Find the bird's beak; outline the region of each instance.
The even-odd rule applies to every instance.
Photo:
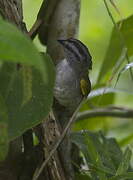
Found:
[[[58,39],[57,41],[61,44],[64,45],[65,41],[65,40]]]

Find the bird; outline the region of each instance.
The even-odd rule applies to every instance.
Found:
[[[84,98],[87,98],[88,95],[91,90],[91,83],[88,75],[90,70],[92,69],[92,57],[87,47],[80,40],[73,38],[70,38],[66,39],[61,39],[57,40],[61,45],[63,47],[64,53],[65,58],[59,62],[56,66],[56,74],[54,92],[54,96],[55,98],[59,103],[61,105],[71,112],[74,112],[77,107]]]

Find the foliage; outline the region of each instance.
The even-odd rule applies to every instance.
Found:
[[[79,131],[81,132],[76,132],[71,135],[71,139],[74,144],[79,147],[79,148],[83,154],[82,159],[83,157],[83,164],[81,164],[81,166],[79,170],[80,171],[85,175],[89,177],[89,179],[108,180],[133,179],[133,175],[132,170],[130,167],[130,161],[132,152],[128,146],[125,150],[123,154],[119,146],[114,138],[106,138],[101,132],[93,133],[89,131]]]
[[[53,98],[54,74],[54,67],[52,62],[49,56],[45,54],[40,55],[40,54],[32,43],[30,39],[23,34],[14,26],[4,20],[0,19],[0,58],[1,62],[0,75],[0,80],[1,84],[0,89],[0,123],[0,155],[3,160],[3,154],[6,154],[7,150],[8,142],[13,139],[19,136],[28,129],[33,127],[42,121],[48,114],[51,108]],[[6,150],[4,149],[6,145]]]
[[[9,142],[15,138],[20,136],[28,129],[34,127],[46,118],[49,113],[53,102],[53,90],[55,74],[54,67],[51,58],[46,54],[40,54],[39,52],[43,48],[36,38],[35,43],[39,50],[38,51],[29,38],[21,32],[14,26],[0,18],[0,98],[0,160],[3,160],[7,155]],[[107,12],[111,14],[109,18],[104,4],[97,0],[91,1],[84,0],[82,3],[82,7],[80,25],[80,39],[84,41],[91,50],[93,58],[93,70],[90,74],[92,82],[92,92],[88,98],[87,102],[82,106],[81,111],[88,110],[94,108],[105,107],[109,105],[120,105],[128,107],[132,107],[133,93],[132,94],[133,87],[132,66],[133,46],[133,17],[131,8],[132,6],[126,9],[125,4],[132,3],[132,1],[128,0],[124,5],[120,5],[121,9],[125,9],[131,11],[125,15],[123,19],[121,17],[121,13],[116,12],[117,6],[111,7],[112,12]],[[81,154],[82,162],[76,175],[76,179],[107,180],[133,179],[133,172],[131,159],[132,155],[131,148],[127,145],[133,143],[133,128],[131,120],[106,118],[90,118],[75,123],[74,128],[74,132],[71,136],[71,140],[79,149]],[[26,13],[26,8],[25,3],[30,4],[30,11],[28,6],[27,14],[31,16],[33,9],[36,9],[33,14],[36,18],[37,9],[39,6],[40,0],[35,2],[24,0],[24,10]],[[28,27],[35,22],[25,15],[25,19],[29,22]],[[113,28],[110,19],[115,16],[118,20],[116,24],[113,19]],[[101,129],[105,134],[104,136],[101,132],[91,132]],[[108,134],[116,138],[107,138]],[[85,15],[87,11],[88,16]],[[80,131],[84,129],[86,131]]]
[[[133,16],[131,16],[126,19],[117,23],[114,27],[112,31],[112,32],[108,49],[106,53],[105,57],[103,61],[102,67],[101,67],[98,79],[98,83],[99,82],[105,77],[105,74],[107,77],[107,73],[119,67],[122,63],[124,61],[127,59],[127,53],[129,59],[133,54],[133,48],[132,43],[133,39],[132,35],[133,31],[132,26],[133,28]],[[117,50],[117,51],[114,50],[118,49]],[[113,53],[113,57],[112,55]]]

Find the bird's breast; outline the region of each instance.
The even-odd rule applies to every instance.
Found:
[[[78,105],[82,98],[82,93],[81,93],[79,77],[78,76],[67,61],[65,58],[64,60],[59,63],[56,68],[56,79],[55,83],[54,94],[55,98],[59,101],[60,104],[66,107],[70,107],[71,108]]]

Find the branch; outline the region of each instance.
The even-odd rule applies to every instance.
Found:
[[[98,108],[93,110],[89,110],[82,112],[78,113],[76,117],[76,121],[77,121],[89,118],[96,117],[102,117],[106,116],[113,117],[128,118],[133,118],[133,109],[129,109],[124,107],[117,107],[113,106],[115,107],[111,106],[113,107],[109,106],[111,107],[102,108]]]
[[[42,164],[40,168],[35,171],[34,175],[32,180],[37,180],[39,177],[44,168],[48,162],[54,154],[57,149],[65,137],[72,124],[75,120],[75,116],[76,116],[80,108],[83,104],[84,103],[84,99],[83,99],[73,114],[65,128],[59,139],[49,154],[49,155]]]
[[[47,35],[48,27],[50,19],[52,16],[57,5],[59,2],[59,0],[58,0],[47,0],[43,1],[37,16],[37,18],[35,22],[29,32],[30,33],[28,33],[31,39],[34,39],[38,32],[42,24],[44,25],[42,26],[46,27],[42,30],[45,30],[45,34],[44,37],[47,38],[46,35]],[[56,2],[58,1],[58,3]]]
[[[47,51],[53,60],[53,61],[56,65],[60,60],[64,58],[64,52],[63,50],[57,41],[57,39],[73,37],[77,37],[78,33],[79,20],[80,10],[80,0],[45,0],[42,5],[42,7],[39,12],[37,19],[38,19],[38,22],[34,24],[33,28],[30,30],[29,34],[33,39],[38,32],[39,38],[39,40],[45,45],[47,45]],[[76,117],[69,118],[71,117],[70,112],[63,108],[63,113],[60,108],[60,105],[57,103],[53,105],[54,113],[59,131],[60,132],[61,130],[61,138],[57,139],[57,144],[55,143],[51,152],[49,151],[49,147],[46,146],[45,156],[46,160],[45,161],[42,165],[40,169],[37,170],[33,179],[36,180],[39,175],[42,171],[45,165],[47,164],[47,168],[49,169],[49,174],[50,172],[51,176],[54,170],[54,166],[59,163],[56,160],[56,149],[58,152],[58,155],[62,166],[63,172],[65,175],[65,179],[72,179],[73,175],[73,170],[71,160],[69,144],[71,145],[70,141],[68,137],[69,135],[68,130],[70,125],[75,118]],[[61,128],[61,124],[59,122],[63,122],[65,117],[66,121],[66,125],[70,119],[70,122],[65,129]],[[59,172],[60,175],[60,170],[57,165],[56,167],[56,171],[55,173]],[[47,131],[49,131],[52,135],[51,129],[52,128],[47,126]],[[49,161],[52,156],[52,160],[53,165],[50,165],[50,161]],[[44,136],[46,137],[47,133],[48,132],[44,131]],[[53,163],[53,158],[55,161],[55,163]],[[48,151],[48,154],[46,154],[46,151]],[[57,149],[60,144],[58,151]],[[60,146],[61,142],[63,143]],[[44,4],[47,3],[46,5]]]

